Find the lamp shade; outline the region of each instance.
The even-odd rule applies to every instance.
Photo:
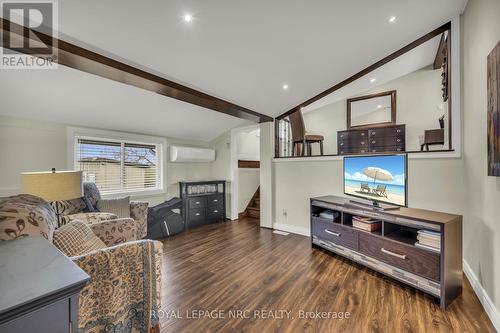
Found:
[[[59,172],[33,172],[21,173],[22,192],[40,197],[49,202],[53,201],[68,200],[83,197],[82,182],[83,171],[61,171]]]

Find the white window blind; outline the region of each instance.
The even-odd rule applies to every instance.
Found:
[[[161,189],[161,175],[159,153],[161,150],[161,145],[157,144],[146,144],[121,141],[105,140],[82,137],[77,137],[75,140],[75,165],[76,169],[84,171],[84,181],[95,182],[100,191],[105,194],[113,193],[155,190]]]

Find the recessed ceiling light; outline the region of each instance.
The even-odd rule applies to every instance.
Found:
[[[376,82],[376,79],[375,78],[371,78],[370,81],[370,83],[372,83]]]
[[[396,20],[396,16],[393,16],[389,18],[389,23],[394,23]]]
[[[282,89],[286,91],[286,90],[290,89],[289,88],[288,84],[283,84]]]
[[[377,109],[381,109],[382,107],[382,105],[377,105]]]
[[[188,23],[192,22],[193,18],[193,16],[191,14],[187,13],[185,14],[184,14],[183,18],[184,22]]]

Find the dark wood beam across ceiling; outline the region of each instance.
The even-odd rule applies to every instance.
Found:
[[[2,33],[7,30],[11,39],[15,38],[21,40],[28,38],[35,43],[42,43],[56,47],[58,52],[55,60],[58,64],[79,70],[160,94],[172,98],[232,116],[260,123],[273,121],[273,118],[199,91],[132,66],[70,43],[16,24],[0,17],[2,22],[1,27]],[[10,48],[9,45],[3,45],[7,42],[2,38],[2,47]]]

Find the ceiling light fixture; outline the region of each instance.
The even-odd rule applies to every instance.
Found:
[[[283,84],[282,89],[286,91],[286,90],[290,89],[289,88],[288,84]]]
[[[183,16],[183,18],[184,22],[188,23],[192,22],[193,18],[193,16],[191,14],[187,13]]]
[[[372,83],[376,82],[376,79],[375,78],[371,78],[370,81],[370,83]]]
[[[396,20],[396,16],[393,16],[389,18],[389,23],[394,23]]]

